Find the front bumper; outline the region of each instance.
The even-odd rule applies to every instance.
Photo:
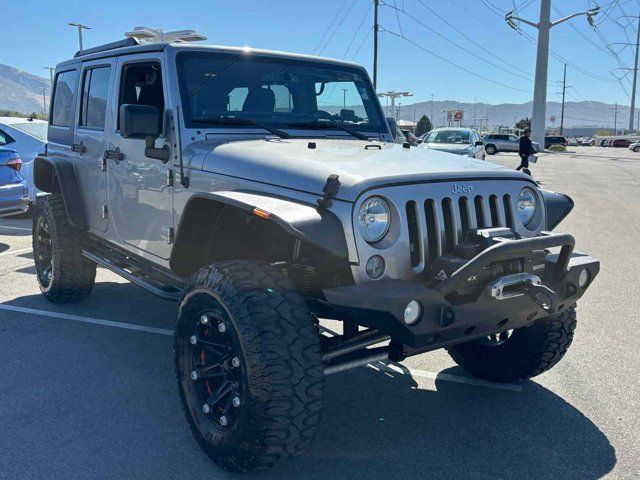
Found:
[[[574,239],[570,234],[546,234],[539,237],[515,240],[505,240],[485,250],[457,270],[446,280],[432,287],[404,280],[383,280],[323,290],[326,301],[345,318],[381,331],[391,336],[393,341],[410,349],[430,350],[483,337],[489,334],[525,326],[538,319],[561,312],[575,303],[585,292],[599,272],[599,261],[585,254],[573,251]],[[476,295],[459,294],[468,291],[468,283],[494,262],[522,257],[536,250],[545,250],[561,246],[560,253],[546,253],[541,276],[517,274],[495,278],[480,287]],[[423,309],[420,319],[411,326],[404,322],[405,306],[416,299]],[[583,282],[581,286],[580,276],[584,269]]]

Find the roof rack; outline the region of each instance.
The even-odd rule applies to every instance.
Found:
[[[158,43],[186,43],[207,40],[207,37],[194,30],[165,31],[164,29],[155,29],[147,27],[137,27],[132,31],[124,33],[126,37],[137,39],[141,44]]]
[[[91,48],[78,51],[75,55],[74,58],[91,54],[102,52],[119,48],[141,45],[137,38],[130,37],[125,39]]]

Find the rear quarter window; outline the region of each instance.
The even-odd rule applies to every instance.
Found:
[[[51,112],[51,124],[54,126],[68,127],[72,125],[75,111],[74,104],[75,90],[77,82],[77,71],[73,70],[59,73],[56,76],[53,101]]]

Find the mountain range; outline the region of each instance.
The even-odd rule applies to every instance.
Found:
[[[490,119],[487,121],[476,120],[476,125],[498,125],[513,126],[516,121],[524,117],[531,117],[532,102],[519,104],[509,103],[494,105],[483,103],[463,103],[451,100],[403,104],[411,97],[400,99],[398,106],[400,119],[411,121],[420,119],[422,115],[432,116],[436,126],[445,124],[445,115],[441,110],[450,109],[459,109],[465,111],[463,124],[470,125],[474,123],[473,119]],[[43,87],[46,101],[48,107],[51,87],[48,79],[0,63],[0,109],[29,113],[43,111]],[[618,106],[616,118],[615,105],[592,101],[573,101],[565,103],[565,126],[586,126],[613,127],[615,121],[620,129],[628,125],[629,115],[629,107]],[[560,102],[547,102],[547,124],[559,126],[561,106]],[[385,112],[390,116],[396,116],[386,107],[385,99],[381,99]],[[551,117],[555,117],[555,122],[551,122]]]

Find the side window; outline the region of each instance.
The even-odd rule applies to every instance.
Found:
[[[164,97],[160,63],[156,62],[126,64],[122,70],[119,99],[118,104],[118,130],[120,130],[120,107],[125,104],[143,105],[157,107],[161,115],[161,122],[160,126],[162,130],[162,119],[164,112]]]
[[[79,125],[86,128],[100,130],[104,130],[107,101],[108,96],[111,72],[111,67],[99,67],[86,70],[84,74]]]
[[[11,137],[11,136],[4,132],[5,131],[0,130],[0,146],[2,146],[10,144],[14,142],[16,141]]]
[[[237,87],[230,91],[228,95],[228,112],[241,112],[256,107],[250,107],[256,103],[249,95],[250,90],[253,90],[252,94],[255,98],[256,94],[256,90],[265,97],[271,97],[270,101],[264,100],[268,104],[267,113],[274,112],[289,113],[293,111],[292,97],[288,88],[283,85],[274,84],[272,85],[263,85],[259,87],[247,88],[249,87]],[[269,90],[270,92],[263,93],[261,90]],[[271,107],[271,99],[273,102],[273,107]],[[246,100],[249,96],[249,101]]]
[[[62,72],[56,75],[54,96],[51,111],[51,124],[55,126],[68,127],[72,125],[74,114],[74,109],[73,100],[77,77],[77,70]]]
[[[515,142],[519,140],[517,136],[513,135],[510,135],[509,138],[510,141]]]

